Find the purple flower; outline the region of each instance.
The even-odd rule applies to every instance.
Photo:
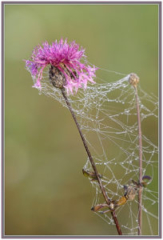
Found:
[[[28,71],[30,72],[35,83],[33,87],[41,89],[41,81],[43,77],[43,71],[45,67],[49,65],[52,66],[60,72],[64,76],[65,80],[63,87],[67,90],[67,93],[73,94],[73,90],[78,91],[78,89],[83,87],[86,88],[87,86],[87,82],[95,83],[93,79],[96,76],[94,72],[98,69],[94,66],[92,67],[86,64],[87,63],[85,54],[85,50],[82,48],[79,49],[79,45],[74,42],[76,41],[70,42],[72,43],[67,43],[67,38],[64,42],[62,38],[58,43],[57,40],[50,45],[46,42],[42,43],[43,47],[39,45],[33,51],[30,60],[26,60],[26,66]],[[83,62],[80,61],[83,60]]]

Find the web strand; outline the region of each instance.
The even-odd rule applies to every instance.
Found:
[[[109,77],[110,74],[108,69],[108,78],[105,80],[98,77],[95,85],[89,85],[86,90],[80,89],[75,96],[69,96],[69,100],[76,116],[83,134],[99,172],[103,175],[102,182],[109,198],[116,200],[120,199],[124,194],[124,185],[129,185],[132,179],[138,182],[139,178],[139,152],[137,116],[134,89],[129,85],[128,81],[129,75],[125,76],[119,73],[115,76],[122,76],[120,80],[112,81]],[[138,86],[140,108],[140,112],[142,128],[142,175],[148,175],[153,179],[147,187],[143,189],[142,198],[142,234],[149,235],[158,235],[158,187],[156,184],[158,177],[158,144],[144,127],[150,123],[152,127],[158,125],[158,101],[157,97],[151,94],[150,95]],[[123,234],[130,235],[137,235],[138,229],[138,200],[137,195],[133,201],[127,201],[127,203],[117,209],[116,214],[121,225]],[[54,99],[60,102],[63,106],[67,108],[66,104],[60,90],[56,89],[50,85],[47,72],[44,72],[41,92]],[[99,204],[101,200],[101,192],[97,183],[90,181],[91,185],[95,189],[94,204]],[[111,225],[115,225],[110,213],[103,214],[95,213],[106,222]],[[84,169],[89,170],[93,170],[87,158]]]

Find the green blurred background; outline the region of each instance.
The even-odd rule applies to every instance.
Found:
[[[158,94],[158,5],[150,5],[146,4],[140,5],[74,5],[60,5],[52,4],[48,5],[30,4],[4,4],[4,24],[5,34],[4,38],[5,48],[5,235],[111,235],[117,234],[115,228],[109,225],[90,211],[94,195],[94,191],[88,181],[83,176],[81,170],[87,157],[75,126],[69,112],[57,102],[43,95],[39,95],[37,90],[32,88],[33,83],[30,74],[26,71],[23,59],[29,59],[33,48],[46,40],[50,43],[62,37],[70,41],[74,40],[86,49],[86,53],[90,62],[100,67],[124,73],[136,72],[141,77],[141,87],[149,93]],[[150,129],[153,136],[157,141],[157,132],[155,126]]]

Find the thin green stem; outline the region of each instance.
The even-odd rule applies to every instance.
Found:
[[[95,164],[91,154],[90,152],[84,136],[80,128],[79,124],[75,115],[72,108],[70,103],[65,93],[65,92],[64,88],[61,88],[61,91],[64,98],[73,118],[78,130],[83,143],[88,156],[90,162],[97,178],[101,191],[107,204],[109,205],[111,200],[108,197],[105,190],[101,180]],[[111,214],[117,229],[118,234],[121,235],[122,235],[122,230],[121,232],[120,226],[118,222],[118,220],[116,216],[115,211],[112,211]]]

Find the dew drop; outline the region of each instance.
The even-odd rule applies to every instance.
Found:
[[[127,110],[126,108],[124,111],[125,114],[128,114],[129,112],[128,108]]]

